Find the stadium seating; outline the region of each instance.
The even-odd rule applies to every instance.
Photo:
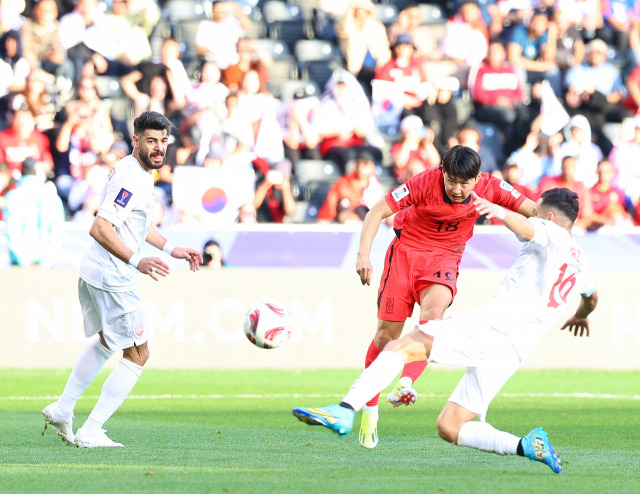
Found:
[[[293,52],[295,42],[301,39],[309,39],[312,35],[312,29],[310,21],[304,20],[301,8],[297,5],[275,0],[269,0],[262,6],[262,10],[267,28],[268,36],[273,39],[278,39],[284,42],[288,45],[290,52]]]
[[[310,86],[312,86],[316,96],[319,97],[321,96],[321,90],[317,84],[312,81],[308,81],[297,79],[290,79],[282,82],[279,88],[279,93],[278,97],[284,102],[291,101],[296,90]]]
[[[294,48],[294,53],[298,64],[300,79],[312,81],[319,87],[323,88],[335,69],[344,67],[344,60],[342,54],[337,46],[330,41],[314,39],[312,40],[301,40],[297,41]]]

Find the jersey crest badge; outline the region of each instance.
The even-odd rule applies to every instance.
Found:
[[[126,207],[132,195],[131,192],[127,191],[126,189],[122,188],[118,194],[115,199],[115,204],[124,208]]]
[[[402,185],[391,192],[392,197],[393,197],[396,202],[400,201],[401,199],[409,195],[410,192],[406,184]]]
[[[510,192],[514,190],[513,186],[503,180],[500,183],[500,188]]]

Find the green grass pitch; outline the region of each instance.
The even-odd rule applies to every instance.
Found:
[[[483,493],[640,493],[640,372],[558,371],[519,371],[494,401],[487,420],[496,427],[522,436],[535,426],[544,426],[563,461],[564,471],[557,476],[545,465],[515,456],[504,457],[447,444],[436,436],[435,419],[462,373],[458,370],[429,369],[415,387],[421,396],[413,407],[395,409],[381,404],[380,443],[374,451],[365,450],[357,442],[357,429],[343,439],[321,427],[310,427],[296,420],[291,413],[292,406],[319,406],[337,402],[360,372],[356,370],[288,371],[175,371],[146,369],[130,397],[106,424],[110,437],[125,444],[126,448],[85,450],[65,445],[50,427],[42,437],[43,422],[39,412],[61,392],[69,371],[0,370],[0,493],[125,493],[134,492],[328,493],[416,492]],[[101,373],[76,406],[75,429],[82,424],[94,404],[108,372]]]

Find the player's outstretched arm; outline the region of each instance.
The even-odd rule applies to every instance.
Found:
[[[573,316],[569,318],[561,328],[561,330],[568,329],[569,333],[573,332],[575,336],[584,336],[588,337],[590,335],[590,331],[588,319],[588,315],[595,309],[598,299],[597,292],[595,292],[588,296],[582,295],[580,303],[578,308]]]
[[[133,265],[142,273],[151,276],[154,280],[158,281],[157,275],[164,276],[169,275],[169,266],[159,258],[153,257],[140,258],[138,254],[134,252],[125,245],[115,232],[113,223],[97,215],[89,233],[100,245],[113,255],[124,262]]]
[[[180,259],[184,259],[188,261],[190,270],[196,272],[203,261],[202,256],[200,252],[190,248],[177,247],[169,242],[152,226],[146,238],[146,241],[155,247],[166,252],[174,258]]]
[[[494,217],[502,221],[505,225],[508,228],[523,240],[529,240],[533,237],[535,230],[531,222],[524,216],[516,212],[510,211],[483,198],[472,192],[472,196],[476,210],[482,215],[486,214],[489,219]]]
[[[373,268],[370,261],[370,253],[373,240],[378,231],[381,221],[394,213],[383,198],[374,205],[365,216],[361,233],[359,248],[356,263],[356,271],[360,277],[362,285],[370,285]]]

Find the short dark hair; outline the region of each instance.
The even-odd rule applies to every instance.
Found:
[[[151,111],[147,111],[138,116],[134,121],[134,135],[142,135],[147,130],[165,130],[169,135],[173,126],[173,124],[168,119],[158,112]]]
[[[477,152],[468,146],[456,145],[451,148],[445,155],[442,161],[442,167],[444,172],[453,177],[468,180],[476,178],[480,172],[481,160]]]
[[[540,197],[542,206],[552,207],[558,210],[566,216],[573,224],[578,216],[579,212],[579,203],[578,194],[566,188],[555,188],[543,192]]]

